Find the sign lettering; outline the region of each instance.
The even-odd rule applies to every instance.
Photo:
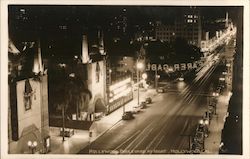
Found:
[[[195,61],[191,63],[192,62],[188,63],[182,63],[178,64],[178,63],[172,65],[168,64],[157,64],[153,63],[153,64],[148,63],[147,66],[146,71],[157,71],[155,70],[162,71],[184,71],[189,70],[196,69],[200,67],[203,67],[204,63],[205,62],[201,60],[199,61]]]

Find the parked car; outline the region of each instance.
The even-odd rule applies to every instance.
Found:
[[[132,113],[135,114],[140,112],[141,110],[141,106],[140,105],[138,106],[134,106],[132,110]]]
[[[143,109],[147,107],[147,103],[145,102],[141,102],[140,106],[142,110]]]
[[[128,111],[124,112],[124,114],[122,115],[122,119],[125,120],[129,120],[134,118],[132,111]]]
[[[167,88],[165,87],[159,87],[157,90],[158,93],[163,93],[167,92]]]
[[[147,97],[145,101],[146,101],[147,104],[151,104],[152,102],[152,98],[148,97]]]
[[[180,77],[179,76],[178,81],[184,81],[184,77]]]

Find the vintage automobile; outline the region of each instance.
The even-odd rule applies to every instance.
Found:
[[[124,112],[124,114],[122,115],[122,119],[125,120],[129,120],[134,118],[132,111],[128,111]]]
[[[133,107],[131,112],[134,114],[136,114],[140,112],[141,110],[141,106],[140,105],[138,106],[139,105]]]
[[[145,99],[146,104],[151,104],[152,102],[152,98],[148,97]]]
[[[157,90],[158,93],[163,93],[167,92],[167,88],[165,87],[159,87]]]
[[[142,101],[140,105],[141,109],[143,109],[147,107],[147,104],[144,100],[143,103]]]

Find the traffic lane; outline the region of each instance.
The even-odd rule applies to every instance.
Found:
[[[186,143],[188,143],[185,137],[181,137],[187,134],[193,132],[194,125],[198,122],[204,109],[199,105],[195,108],[192,106],[187,106],[181,101],[178,105],[177,102],[172,106],[177,108],[171,110],[167,113],[163,114],[159,120],[151,122],[150,124],[142,125],[145,129],[141,129],[141,133],[137,135],[125,142],[119,146],[115,150],[119,151],[122,154],[127,154],[156,153],[169,153],[176,148],[187,149],[186,145],[189,144],[184,145],[184,147],[180,147],[176,141],[180,137],[182,142],[184,139]],[[157,116],[153,117],[157,119]],[[187,129],[187,125],[190,126]],[[166,101],[166,97],[164,101]],[[190,123],[194,123],[190,125]]]
[[[151,134],[155,134],[157,130],[163,126],[164,125],[158,124],[158,128],[153,129],[149,127],[146,127],[150,121],[154,121],[159,115],[160,114],[165,111],[167,112],[171,112],[171,107],[167,107],[166,106],[167,110],[161,110],[156,108],[155,110],[160,110],[159,112],[155,111],[159,114],[157,115],[153,116],[152,110],[149,115],[150,116],[144,115],[140,115],[139,113],[137,118],[131,121],[124,121],[124,124],[121,123],[122,128],[118,127],[118,130],[121,130],[116,132],[116,131],[109,133],[104,134],[108,136],[106,140],[98,140],[90,146],[94,145],[94,147],[92,148],[99,149],[104,149],[102,148],[109,149],[117,149],[112,145],[117,145],[117,143],[123,144],[124,147],[117,147],[120,148],[127,149],[133,149],[131,150],[138,148],[140,149],[139,145],[146,145],[142,143],[144,142],[137,142],[132,138],[130,139],[134,141],[135,146],[132,148],[131,145],[125,145],[128,143],[124,143],[126,140],[128,135],[129,136],[135,137],[140,136],[149,136],[151,132]],[[166,99],[169,99],[165,97],[164,98],[164,94],[159,96],[156,98],[161,98],[164,100],[158,99],[152,99],[155,101],[160,101],[163,103],[157,103],[156,107],[162,105],[164,106],[159,108],[165,108],[164,105],[170,105],[175,106],[172,108],[177,108],[173,111],[175,115],[176,114],[176,110],[181,110],[180,108],[180,104],[176,106],[176,105],[180,100],[180,98],[179,100],[175,94],[174,98],[170,96],[170,100],[168,102],[171,101],[171,100],[176,101],[171,104],[165,104],[167,103]],[[165,114],[163,114],[163,119],[160,120],[160,123],[165,123],[168,118],[166,120],[166,117],[171,115]],[[136,138],[136,140],[140,140],[141,141],[146,140],[151,138],[152,137],[148,137],[144,138]],[[135,131],[135,130],[141,129],[139,130],[144,130],[145,127],[151,129],[145,129],[147,131],[143,131],[141,132]],[[118,135],[119,136],[114,139],[112,139],[113,137]],[[142,122],[142,125],[140,121],[145,121],[147,122]],[[145,118],[141,120],[138,119],[141,118]],[[172,129],[178,131],[180,130],[176,129]],[[145,114],[150,111],[145,111],[146,112]],[[149,133],[145,135],[145,132]],[[132,142],[128,141],[126,142],[130,143]],[[166,124],[169,125],[174,125],[172,124]],[[133,130],[134,127],[134,132],[130,130]],[[132,122],[132,126],[128,127],[130,126]],[[138,128],[136,129],[135,128],[136,126]],[[173,131],[174,133],[175,135],[175,131]],[[131,146],[129,147],[125,147],[127,146]],[[177,98],[174,100],[172,99]],[[153,103],[152,106],[154,106]],[[136,123],[136,125],[133,124]],[[165,121],[164,119],[165,116]],[[124,128],[126,129],[121,129]],[[117,129],[112,129],[115,130]],[[104,144],[105,146],[102,145]]]
[[[179,114],[175,115],[173,114],[169,121],[167,122],[172,123],[174,123],[174,125],[178,125],[176,123],[177,120],[179,124],[179,127],[172,127],[170,123],[168,127],[165,128],[170,132],[168,133],[167,133],[162,141],[157,148],[158,149],[160,150],[165,149],[170,153],[187,153],[189,149],[189,136],[193,134],[197,125],[203,114],[206,110],[206,106],[207,102],[206,97],[198,97],[191,103],[193,104],[188,104],[184,110]]]
[[[150,141],[148,145],[146,140],[145,139],[145,144],[149,146],[143,151],[147,153],[147,149],[149,152],[160,153],[166,152],[171,154],[171,150],[177,149],[181,149],[185,150],[189,149],[186,146],[188,142],[183,142],[183,140],[187,140],[181,136],[186,136],[192,133],[195,126],[198,122],[204,112],[205,112],[206,108],[207,101],[207,97],[202,96],[198,97],[199,96],[195,95],[194,98],[190,98],[189,104],[188,104],[184,101],[181,102],[181,109],[179,109],[173,114],[168,114],[169,117],[168,120],[164,121],[164,125],[158,125],[158,128],[154,128],[154,130],[158,131],[157,135],[154,133],[150,133],[153,135],[154,134],[155,136],[149,137],[147,138],[152,140]],[[198,94],[205,91],[203,90],[206,90],[213,80],[213,78],[209,78],[211,74],[206,77],[205,82],[202,83],[196,91],[197,95]],[[182,129],[184,125],[188,125],[188,129],[192,129],[186,132],[182,133],[178,135],[177,136],[178,132],[182,132]],[[138,150],[143,149],[143,147],[139,148],[137,145]],[[161,147],[158,150],[158,146],[163,146]],[[149,133],[145,135],[149,136]],[[189,89],[191,88],[186,88]]]
[[[205,111],[206,109],[207,108],[203,106],[206,106],[207,98],[203,96],[196,96],[196,97],[192,99],[191,104],[187,104],[187,102],[182,100],[180,104],[181,106],[179,110],[173,113],[169,113],[168,116],[168,120],[164,121],[164,125],[159,125],[157,126],[159,127],[154,129],[158,131],[155,136],[152,136],[148,139],[153,139],[149,143],[146,149],[145,153],[172,153],[172,151],[179,150],[188,150],[189,146],[189,140],[188,135],[190,135],[194,132],[195,126],[198,122],[202,115]],[[204,88],[206,88],[206,85],[203,85]],[[143,149],[143,147],[140,148]],[[180,100],[182,99],[181,97]]]
[[[189,108],[190,109],[186,109],[176,118],[179,120],[183,120],[179,122],[184,123],[185,123],[184,126],[183,130],[186,130],[184,131],[180,131],[177,129],[171,129],[171,127],[169,127],[170,131],[169,136],[166,136],[159,145],[158,149],[162,149],[164,148],[168,150],[171,148],[168,152],[173,153],[188,153],[189,147],[189,135],[190,135],[194,132],[195,126],[201,118],[201,115],[207,110],[208,98],[210,98],[205,95],[202,95],[202,92],[206,92],[209,91],[209,87],[214,81],[216,78],[218,81],[218,77],[220,73],[217,68],[213,71],[213,75],[208,77],[206,81],[203,85],[198,85],[199,87],[201,86],[202,89],[197,89],[195,95],[191,95],[195,98],[190,102],[188,102]],[[172,136],[179,132],[181,132],[179,136],[176,136],[174,140]],[[168,141],[168,145],[164,144]],[[170,119],[174,120],[174,117]]]
[[[153,99],[153,103],[147,106],[149,107],[145,109],[141,112],[135,115],[135,119],[127,121],[122,121],[102,136],[95,141],[90,145],[90,149],[99,149],[112,150],[116,149],[119,145],[126,141],[129,137],[134,135],[135,134],[143,136],[148,128],[151,128],[148,123],[160,123],[162,118],[167,117],[167,113],[171,111],[173,109],[177,110],[179,108],[173,106],[179,100],[176,95],[160,94],[154,98]],[[128,143],[124,143],[123,147],[129,144],[130,140]],[[154,125],[158,125],[156,124],[151,124]],[[82,152],[86,152],[86,150]],[[139,130],[140,132],[137,131]]]
[[[102,149],[111,150],[119,148],[124,150],[132,150],[136,149],[138,150],[142,149],[147,149],[147,147],[141,148],[141,146],[146,145],[152,143],[150,140],[156,136],[160,130],[164,125],[168,125],[171,127],[166,129],[173,129],[173,134],[178,134],[175,132],[179,132],[178,128],[182,128],[184,121],[187,119],[181,120],[173,120],[172,116],[175,115],[177,118],[178,112],[183,113],[182,109],[187,109],[187,106],[181,102],[181,99],[178,94],[161,94],[153,99],[154,103],[142,112],[136,115],[136,119],[129,121],[122,121],[116,126],[102,137],[104,139],[100,139],[100,138],[91,144],[91,149]],[[148,123],[153,123],[157,123],[149,126],[148,127]],[[165,124],[168,120],[171,124]],[[128,136],[133,136],[128,140]],[[153,141],[159,140],[157,138]],[[180,122],[179,125],[176,121]],[[113,146],[117,144],[119,146]],[[151,110],[153,107],[153,111]],[[174,137],[177,138],[178,136]],[[131,152],[133,151],[126,151]],[[170,138],[173,139],[175,138]]]
[[[180,131],[175,128],[181,128],[183,125],[180,119],[180,124],[175,124],[175,120],[171,120],[168,118],[172,118],[171,114],[178,114],[179,111],[181,114],[183,109],[186,109],[180,101],[178,94],[159,94],[161,95],[154,99],[155,103],[150,106],[142,112],[136,115],[136,119],[129,121],[123,121],[118,125],[107,133],[102,137],[103,139],[99,139],[91,145],[91,149],[104,149],[103,145],[105,144],[105,149],[109,150],[120,149],[125,150],[124,153],[128,152],[132,152],[134,150],[139,150],[148,149],[144,146],[151,143],[151,139],[160,131],[167,121],[171,121],[169,125],[174,126],[173,130]],[[128,136],[132,136],[128,141]],[[116,147],[113,145],[118,145]],[[114,140],[114,136],[116,136],[115,138]]]

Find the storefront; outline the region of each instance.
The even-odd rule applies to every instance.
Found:
[[[120,81],[114,84],[109,87],[108,100],[109,100],[108,103],[109,103],[107,107],[107,114],[108,114],[114,111],[122,106],[133,99],[132,82],[131,78],[127,78],[127,79]]]

